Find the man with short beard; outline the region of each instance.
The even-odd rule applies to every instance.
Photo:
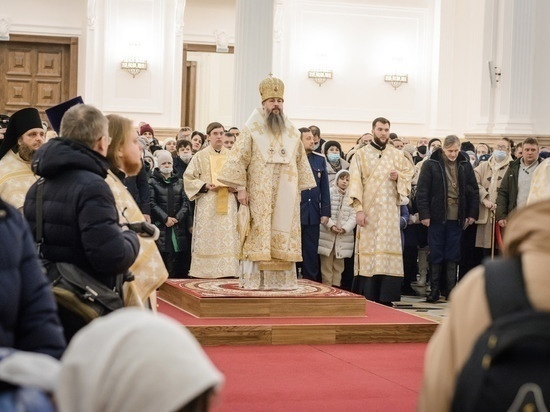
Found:
[[[18,209],[22,209],[27,191],[30,187],[37,179],[31,169],[31,161],[35,151],[45,142],[45,134],[38,110],[34,108],[25,108],[14,113],[11,117],[8,126],[6,130],[4,139],[0,147],[0,196],[7,202],[11,204]]]
[[[391,302],[400,300],[401,285],[404,274],[402,254],[400,226],[400,205],[407,205],[414,168],[410,161],[398,150],[388,143],[389,139],[390,121],[384,118],[376,118],[372,124],[373,139],[369,144],[358,150],[351,162],[349,194],[350,202],[356,210],[357,230],[356,252],[358,257],[355,269],[354,291],[370,300],[391,306]]]
[[[283,107],[284,84],[281,80],[270,76],[262,81],[259,88],[262,101],[262,108],[254,110],[229,154],[226,162],[218,178],[220,182],[238,189],[238,199],[242,206],[248,206],[250,212],[249,229],[246,237],[242,238],[240,286],[246,289],[295,289],[297,285],[295,263],[302,261],[300,211],[300,194],[302,190],[313,188],[316,184],[303,146],[300,140],[300,134],[284,114]]]

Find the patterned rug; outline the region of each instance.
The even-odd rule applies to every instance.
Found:
[[[347,298],[360,296],[340,289],[307,280],[298,280],[298,289],[288,291],[266,290],[245,290],[239,287],[238,279],[184,279],[178,280],[170,279],[164,283],[178,288],[185,289],[187,293],[200,297],[221,297],[228,298],[232,297],[245,298],[263,297],[278,298],[312,298],[327,297],[336,298],[343,297]]]

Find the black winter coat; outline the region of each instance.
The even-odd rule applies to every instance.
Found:
[[[141,212],[145,215],[150,215],[150,192],[148,182],[149,178],[149,174],[142,161],[142,167],[139,172],[136,176],[126,177],[123,181],[127,189],[130,193],[136,202],[139,207]]]
[[[174,174],[167,180],[156,167],[149,181],[150,190],[151,214],[151,222],[159,228],[160,234],[157,244],[161,252],[170,252],[174,250],[173,245],[171,242],[172,230],[174,230],[181,251],[185,243],[187,237],[190,235],[189,230],[193,224],[193,219],[189,200],[183,189],[183,182]],[[169,228],[165,224],[168,217],[173,217],[179,220],[177,224]]]
[[[183,175],[189,163],[185,163],[179,156],[173,159],[174,163],[173,164],[174,172],[179,179],[183,179]]]
[[[77,265],[110,287],[114,287],[117,274],[127,271],[134,262],[139,252],[139,242],[136,234],[131,231],[122,231],[113,195],[105,179],[109,166],[106,158],[87,147],[69,139],[55,138],[46,143],[36,152],[32,166],[34,173],[45,178],[43,197],[43,230],[44,236],[43,257],[53,262],[67,262]],[[24,207],[24,213],[31,226],[32,232],[36,234],[36,193],[37,185],[35,182],[27,194]]]
[[[56,358],[60,358],[65,348],[65,340],[50,285],[44,273],[36,252],[36,246],[27,223],[19,211],[0,200],[0,347],[14,348],[20,350],[47,354]]]
[[[416,202],[420,220],[430,219],[431,223],[441,223],[446,221],[447,209],[447,181],[444,166],[443,153],[442,149],[438,149],[424,163],[421,170],[417,185]],[[459,199],[458,218],[461,225],[467,217],[471,217],[477,220],[479,211],[479,190],[473,169],[469,161],[469,156],[460,151],[457,158],[458,173]]]

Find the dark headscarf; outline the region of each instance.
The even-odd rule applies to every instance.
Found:
[[[323,153],[326,157],[329,148],[335,146],[338,148],[340,153],[340,157],[342,157],[342,150],[341,145],[340,143],[336,141],[331,140],[326,142],[325,142],[323,146]]]

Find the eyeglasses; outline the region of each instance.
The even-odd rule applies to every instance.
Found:
[[[504,150],[504,151],[508,150],[508,146],[504,145],[497,145],[496,148],[498,150]]]
[[[104,137],[108,138],[107,139],[108,144],[110,144],[112,141],[112,137],[108,136],[104,135],[106,136],[102,136],[97,139],[98,142],[100,140]]]

